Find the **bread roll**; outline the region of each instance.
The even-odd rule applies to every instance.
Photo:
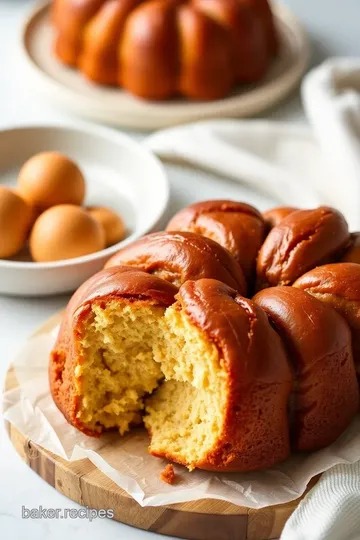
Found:
[[[291,421],[292,443],[294,450],[313,451],[332,443],[347,427],[357,412],[359,400],[358,389],[352,353],[350,331],[345,321],[329,306],[303,291],[292,287],[276,287],[263,290],[254,297],[254,302],[263,308],[285,344],[295,375],[295,383],[291,408]]]
[[[231,253],[241,266],[247,279],[251,283],[257,255],[265,236],[265,225],[261,214],[252,206],[240,202],[223,200],[210,200],[193,204],[183,209],[174,216],[167,226],[166,231],[188,231],[200,234],[216,241]]]
[[[260,250],[257,261],[257,288],[260,289],[271,286],[292,284],[296,279],[309,270],[319,265],[334,261],[341,257],[341,253],[347,245],[350,237],[347,224],[343,215],[332,208],[326,207],[320,207],[313,210],[300,210],[290,214],[275,227],[270,232]]]
[[[194,280],[202,278],[212,278],[220,280],[244,294],[246,290],[246,283],[242,269],[229,253],[216,242],[198,234],[187,232],[158,232],[143,237],[122,249],[107,262],[106,268],[117,265],[126,265],[135,266],[169,281],[178,287],[187,280]]]

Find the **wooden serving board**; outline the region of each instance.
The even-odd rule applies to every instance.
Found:
[[[87,459],[69,462],[47,451],[24,436],[10,423],[6,421],[6,427],[13,446],[25,463],[48,483],[61,493],[81,505],[97,509],[113,509],[115,520],[138,528],[162,534],[193,540],[267,540],[279,538],[287,520],[297,506],[301,498],[286,504],[268,507],[257,510],[238,506],[224,501],[208,499],[160,507],[142,507],[123,490],[101,472]],[[57,314],[48,320],[35,334],[48,333],[60,320],[62,314]],[[18,386],[14,370],[10,366],[5,383],[5,391]],[[316,482],[315,478],[308,486],[308,491]]]

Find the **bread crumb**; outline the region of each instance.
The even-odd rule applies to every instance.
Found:
[[[168,464],[160,474],[160,478],[162,481],[171,485],[174,484],[176,477],[173,465],[172,464]]]

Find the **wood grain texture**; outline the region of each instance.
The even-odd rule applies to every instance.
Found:
[[[196,540],[267,540],[279,538],[286,521],[295,509],[301,498],[286,504],[268,507],[257,510],[237,506],[224,501],[208,499],[160,507],[147,507],[143,508],[124,491],[101,472],[87,459],[68,462],[40,447],[24,436],[12,425],[6,421],[6,427],[12,444],[23,461],[49,484],[61,493],[81,505],[99,509],[113,509],[114,519],[129,525],[161,534]],[[49,332],[59,321],[62,314],[55,314],[35,334]],[[10,367],[6,376],[5,391],[18,386],[14,370]],[[308,489],[317,482],[314,478]]]

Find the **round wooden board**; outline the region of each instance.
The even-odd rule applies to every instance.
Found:
[[[119,88],[106,87],[89,83],[78,71],[70,69],[60,64],[53,55],[53,34],[49,14],[49,0],[44,0],[35,7],[24,24],[21,44],[24,58],[33,82],[39,91],[44,93],[51,100],[78,115],[115,126],[139,129],[156,129],[211,117],[246,117],[254,115],[275,104],[285,97],[298,83],[307,66],[309,57],[309,41],[300,23],[286,6],[274,2],[273,10],[280,40],[280,51],[264,80],[257,84],[235,89],[231,95],[215,101],[191,101],[183,99],[175,99],[159,102],[154,102],[138,99]]]
[[[224,501],[208,499],[159,507],[142,507],[123,490],[101,472],[87,459],[69,462],[47,451],[24,436],[9,422],[5,422],[10,439],[15,449],[25,463],[49,484],[61,493],[81,505],[97,509],[113,509],[115,520],[138,528],[162,534],[193,540],[267,540],[279,538],[285,523],[303,497],[289,503],[263,508],[258,510],[238,506]],[[60,312],[49,319],[34,335],[48,332],[58,324],[61,318]],[[18,386],[14,370],[10,365],[5,382],[5,391]],[[309,485],[307,491],[316,483],[317,479],[313,479]]]

